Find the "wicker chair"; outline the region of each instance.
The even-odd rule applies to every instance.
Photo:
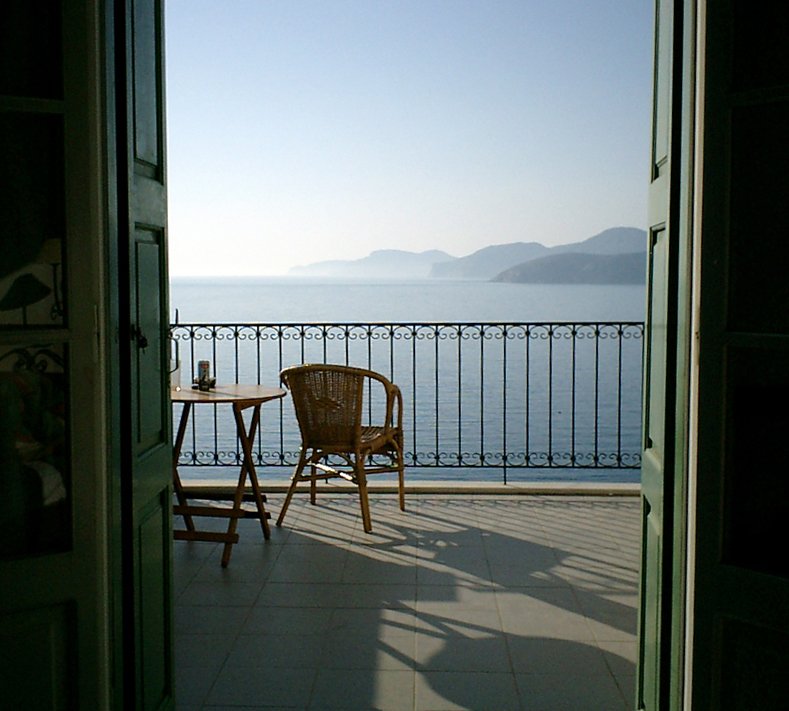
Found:
[[[276,522],[277,527],[281,525],[296,487],[301,482],[310,481],[310,503],[316,503],[316,484],[318,480],[339,477],[349,480],[358,486],[364,530],[369,533],[372,529],[367,490],[367,475],[384,472],[398,472],[400,510],[405,510],[402,414],[402,396],[398,387],[377,372],[348,366],[318,364],[288,367],[280,373],[281,382],[291,393],[302,439],[300,455],[283,505]],[[363,423],[363,411],[381,409],[385,401],[385,414],[375,425]],[[369,398],[365,408],[365,394]]]

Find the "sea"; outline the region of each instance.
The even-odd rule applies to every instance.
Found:
[[[592,285],[514,284],[480,281],[449,281],[428,279],[407,281],[357,281],[290,277],[182,277],[172,279],[170,285],[171,312],[182,322],[220,323],[407,322],[474,322],[643,321],[645,310],[645,289],[638,285]]]
[[[453,336],[436,338],[434,361],[420,354],[427,364],[417,376],[398,367],[398,383],[404,387],[406,417],[409,429],[427,433],[420,442],[415,433],[409,447],[427,461],[439,451],[464,452],[472,459],[485,447],[533,451],[581,451],[587,458],[597,451],[639,451],[640,425],[640,341],[626,343],[624,375],[607,371],[619,358],[610,339],[600,342],[594,365],[591,360],[592,338],[580,343],[587,349],[576,352],[573,340],[572,362],[579,382],[569,387],[570,352],[567,337],[544,339],[537,330],[531,338],[532,355],[518,355],[521,344],[511,335],[503,370],[495,338],[481,345],[489,351],[483,366],[474,343],[462,343],[470,352],[455,364],[455,342]],[[645,310],[644,285],[542,285],[450,280],[359,280],[297,277],[175,277],[170,282],[171,321],[181,324],[384,324],[401,323],[462,324],[643,322]],[[638,482],[639,469],[572,467],[539,467],[450,467],[409,467],[408,479],[502,481],[561,481]],[[222,437],[232,439],[232,432],[216,433],[216,418],[192,431],[194,452],[202,446],[197,440],[212,440],[218,452]],[[189,476],[230,479],[237,475],[234,467],[195,467]],[[267,467],[261,478],[286,480],[290,473],[285,467]],[[511,412],[502,417],[496,413],[502,398]],[[463,420],[463,425],[444,427],[454,418]],[[443,363],[441,377],[435,376],[436,363]],[[583,384],[596,372],[595,386]],[[550,368],[539,365],[542,357],[551,361]],[[415,335],[413,345],[399,344],[418,352]],[[277,367],[269,368],[275,385]],[[299,361],[303,353],[285,357]],[[418,348],[433,348],[432,341]],[[463,383],[452,390],[452,381]],[[525,416],[528,432],[522,433]]]

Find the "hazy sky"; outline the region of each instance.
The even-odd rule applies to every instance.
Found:
[[[534,240],[549,245],[581,240],[613,225],[645,226],[650,133],[652,0],[168,0],[166,6],[170,256],[171,274],[282,274],[294,265],[329,259],[355,259],[381,247],[420,251],[437,247],[459,257],[489,244]]]

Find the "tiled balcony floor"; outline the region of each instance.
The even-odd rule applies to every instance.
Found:
[[[364,535],[355,495],[327,494],[312,508],[304,497],[296,497],[282,528],[273,527],[271,540],[264,544],[258,523],[242,520],[229,568],[220,568],[221,544],[175,541],[176,669],[178,709],[395,709],[427,711],[448,709],[621,711],[632,708],[639,550],[639,498],[515,496],[409,496],[406,512],[399,512],[394,495],[371,495],[374,534]],[[270,495],[268,507],[276,517],[283,497]]]

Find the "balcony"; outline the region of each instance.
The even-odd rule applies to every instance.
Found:
[[[640,509],[636,497],[600,497],[441,495],[408,496],[406,512],[399,512],[395,496],[374,495],[371,500],[374,534],[363,534],[356,497],[331,493],[320,496],[316,507],[297,496],[282,528],[275,528],[266,544],[255,521],[240,522],[240,539],[227,570],[220,567],[221,544],[175,542],[176,689],[179,709],[432,709],[517,709],[622,711],[633,707]],[[268,506],[277,515],[282,498],[272,494]]]
[[[374,534],[363,534],[356,497],[335,486],[322,486],[316,508],[298,495],[284,523],[266,543],[254,521],[242,520],[231,564],[222,570],[218,543],[175,543],[177,708],[420,709],[625,709],[632,708],[640,537],[639,487],[642,323],[427,323],[349,324],[173,324],[171,330],[186,374],[195,372],[197,360],[208,359],[219,382],[255,382],[276,386],[279,369],[299,362],[339,362],[376,369],[400,384],[405,400],[407,511],[400,512],[385,483],[370,490]],[[242,457],[231,419],[208,406],[195,413],[179,464],[197,492],[210,479],[234,479]],[[300,439],[289,401],[264,405],[255,456],[274,517],[281,507],[283,486],[296,459]]]

